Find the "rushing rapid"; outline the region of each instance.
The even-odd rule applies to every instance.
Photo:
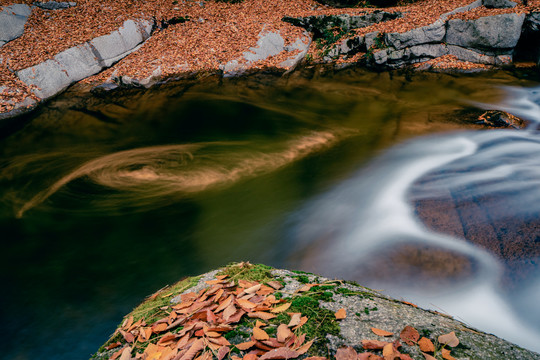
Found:
[[[536,128],[540,119],[536,88],[528,91],[514,89],[511,94],[520,100],[502,104],[500,108],[513,111],[531,122],[527,130],[496,130],[477,132],[462,132],[416,139],[393,148],[375,160],[344,182],[310,203],[294,215],[291,241],[297,250],[290,259],[291,264],[301,259],[304,268],[341,277],[353,277],[361,283],[413,301],[424,306],[444,311],[474,326],[535,350],[540,351],[540,312],[532,299],[540,299],[538,276],[540,272],[538,265],[538,217],[540,206],[540,136]],[[467,204],[480,204],[478,219],[460,218],[459,230],[465,233],[463,238],[429,228],[419,219],[415,203],[440,200],[449,200],[464,215]],[[523,219],[525,225],[518,231],[527,232],[531,239],[528,252],[522,253],[519,267],[512,263],[513,254],[497,253],[504,235],[509,242],[520,240],[521,233],[507,234],[511,227],[496,228],[500,221],[512,224],[515,219]],[[445,220],[453,210],[451,205],[442,210],[435,208],[438,223]],[[494,235],[475,236],[474,230],[483,226],[494,227]],[[505,277],[537,279],[524,283],[503,281]]]

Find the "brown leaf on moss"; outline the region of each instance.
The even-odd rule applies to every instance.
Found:
[[[291,306],[291,302],[278,306],[270,311],[273,313],[280,313],[285,311]]]
[[[274,318],[278,316],[277,315],[265,312],[259,311],[255,311],[257,312],[249,312],[247,315],[248,317],[253,318],[258,318],[266,321]]]
[[[300,354],[298,352],[291,349],[285,347],[281,347],[281,348],[271,350],[266,353],[260,357],[260,360],[285,359],[297,358]]]
[[[255,345],[255,341],[247,341],[249,342],[245,342],[235,345],[238,349],[244,351],[254,346]]]
[[[223,346],[221,347],[220,347],[217,354],[217,358],[218,360],[222,360],[230,352],[230,348],[227,346]]]
[[[393,333],[388,331],[372,327],[371,330],[375,335],[386,337],[394,335]]]
[[[195,358],[195,356],[205,348],[205,344],[203,339],[197,339],[179,360],[191,360]]]
[[[277,340],[282,343],[285,343],[293,334],[292,332],[286,324],[280,324],[277,329]]]
[[[459,344],[459,340],[456,336],[454,331],[450,332],[450,333],[439,336],[438,339],[439,343],[447,345],[451,347],[454,347],[458,345]]]
[[[288,313],[288,314],[291,318],[289,322],[288,327],[293,327],[299,325],[301,321],[301,317],[303,315],[300,313]]]
[[[314,339],[312,339],[301,346],[298,348],[294,350],[300,354],[298,355],[302,355],[304,354],[310,349],[314,342]]]
[[[435,350],[434,344],[433,343],[430,339],[423,337],[418,341],[418,343],[419,347],[422,352],[432,352],[432,354]]]
[[[400,336],[401,340],[406,343],[406,344],[411,346],[415,344],[419,340],[420,336],[418,332],[415,328],[410,326],[407,326],[401,331]]]
[[[358,356],[357,352],[350,346],[346,346],[348,347],[340,347],[337,351],[335,357],[336,360],[356,360]]]
[[[257,327],[253,328],[253,338],[260,341],[263,340],[267,340],[269,339],[269,335],[263,330]]]
[[[449,353],[452,352],[448,349],[443,348],[441,351],[442,355],[443,358],[447,360],[457,360]]]
[[[431,355],[426,353],[422,353],[425,358],[425,360],[438,360],[433,356]]]

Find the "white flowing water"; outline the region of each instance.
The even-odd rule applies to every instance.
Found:
[[[353,278],[362,283],[414,302],[422,306],[445,312],[477,328],[490,332],[535,351],[540,351],[540,310],[537,305],[540,300],[540,278],[510,291],[501,286],[505,265],[492,253],[466,239],[429,230],[416,215],[413,201],[443,198],[450,193],[456,193],[465,198],[497,196],[498,206],[506,209],[504,216],[523,217],[536,221],[540,213],[540,135],[537,129],[540,119],[538,89],[525,90],[509,88],[510,97],[501,104],[483,106],[509,111],[528,120],[530,124],[525,130],[497,130],[477,132],[468,131],[421,138],[393,147],[350,178],[321,196],[294,214],[291,239],[296,251],[290,263],[303,259],[302,268],[344,278]],[[433,266],[429,251],[420,264],[411,264],[409,271],[402,267],[393,268],[394,258],[388,258],[388,254],[408,246],[414,248],[428,248],[447,255],[443,260],[467,262],[469,272],[464,276],[450,272],[448,278],[426,279],[422,277],[422,266]],[[539,275],[538,254],[531,254],[532,273]],[[530,230],[538,245],[540,233],[534,222]],[[493,210],[490,221],[496,221],[497,213]]]

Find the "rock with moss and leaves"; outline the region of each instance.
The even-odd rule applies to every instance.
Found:
[[[491,335],[483,333],[440,313],[422,309],[413,304],[393,299],[352,282],[330,279],[307,273],[276,269],[263,265],[254,265],[242,262],[196,277],[185,279],[152,295],[125,317],[111,337],[92,358],[96,359],[195,360],[248,360],[303,359],[317,360],[378,359],[538,359],[539,355]]]

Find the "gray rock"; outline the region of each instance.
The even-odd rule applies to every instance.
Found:
[[[388,53],[386,49],[381,49],[383,50],[377,50],[373,52],[373,61],[378,65],[382,65],[386,63],[388,59]]]
[[[374,31],[374,32],[367,33],[364,37],[364,40],[366,48],[369,49],[377,46],[377,44],[376,40],[379,36],[379,32],[378,31]]]
[[[448,54],[456,56],[459,60],[463,61],[467,61],[479,64],[492,65],[504,65],[512,63],[512,54],[504,54],[500,55],[480,53],[476,51],[453,45],[447,45]]]
[[[65,9],[76,6],[76,2],[65,2],[50,1],[46,2],[34,2],[34,5],[43,9],[50,10],[60,10]]]
[[[531,32],[536,32],[540,31],[540,12],[532,12],[528,14],[527,15],[524,24],[524,28]]]
[[[70,48],[56,55],[53,59],[19,71],[17,75],[25,84],[37,87],[33,92],[42,99],[52,97],[65,89],[73,83],[95,74],[137,49],[140,43],[147,38],[153,24],[145,20],[138,23],[132,20],[127,20],[120,29],[108,35],[102,36],[82,45]]]
[[[501,49],[509,49],[515,47],[520,37],[523,23],[525,18],[524,14],[509,13],[511,14],[506,14],[484,17],[473,20],[469,20],[453,19],[448,21],[447,30],[446,42],[451,45],[455,45],[468,48],[485,49],[490,49],[494,48]]]
[[[285,68],[291,69],[295,68],[298,63],[305,57],[309,49],[311,42],[311,38],[308,33],[304,32],[304,38],[298,38],[292,45],[285,46],[284,50],[286,51],[295,53],[295,52],[299,51],[299,53],[290,57],[286,60],[280,63],[280,67],[281,66]]]
[[[20,4],[16,4],[9,6],[4,6],[0,12],[0,47],[6,43],[17,38],[23,34],[25,24],[31,13],[31,9],[28,5]]]
[[[482,6],[482,0],[475,0],[475,1],[468,5],[461,7],[455,9],[449,12],[442,14],[440,17],[441,20],[445,20],[450,16],[459,13],[466,12],[478,7]]]
[[[271,56],[275,56],[284,50],[285,44],[284,40],[279,33],[268,32],[259,34],[259,39],[256,47],[251,47],[249,52],[244,52],[244,57],[246,61],[252,62],[262,60],[267,58]]]
[[[437,20],[436,22],[430,25],[414,29],[404,33],[389,33],[385,35],[385,40],[388,45],[396,49],[403,49],[403,48],[417,45],[440,42],[444,39],[445,33],[445,23],[441,20]]]
[[[48,98],[62,91],[69,86],[72,82],[67,74],[59,63],[54,60],[48,60],[35,66],[18,71],[17,75],[21,81],[28,85],[33,85],[38,88],[32,91],[42,99]]]
[[[516,2],[508,0],[483,0],[483,5],[487,8],[513,8],[518,5],[517,4]]]

